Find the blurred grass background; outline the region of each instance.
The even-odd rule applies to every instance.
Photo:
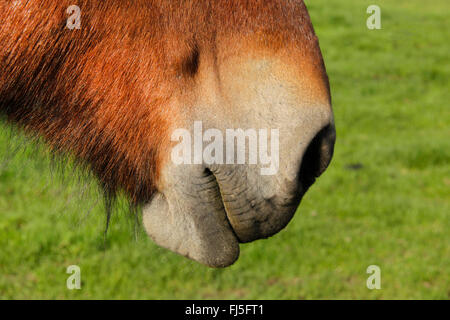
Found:
[[[106,242],[103,237],[105,219],[102,198],[97,194],[95,183],[76,178],[69,163],[62,173],[52,168],[46,148],[29,143],[21,134],[14,134],[2,121],[0,130],[0,299],[72,298],[77,299],[224,299],[450,299],[450,169],[449,54],[450,44],[450,1],[388,0],[379,1],[349,0],[307,0],[307,4],[319,38],[330,79],[338,137],[334,158],[330,167],[305,196],[296,215],[286,229],[272,238],[241,246],[241,258],[232,266],[222,270],[209,269],[156,246],[140,228],[136,240],[132,219],[127,217],[126,210],[119,210],[113,217]],[[73,263],[81,267],[82,290],[66,289],[66,268]],[[380,5],[382,12],[382,30],[368,30],[366,8],[372,4]],[[381,268],[381,290],[368,290],[366,268],[373,263]]]

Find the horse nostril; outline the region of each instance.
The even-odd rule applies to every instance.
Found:
[[[302,186],[307,188],[313,184],[316,177],[319,177],[326,169],[331,161],[333,153],[336,136],[335,128],[333,124],[329,124],[317,133],[310,143],[305,153],[304,153],[300,169],[299,176]]]

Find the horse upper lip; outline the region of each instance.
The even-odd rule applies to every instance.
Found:
[[[214,177],[216,184],[217,187],[219,191],[220,196],[220,200],[224,210],[227,223],[236,239],[241,243],[242,242],[239,237],[230,220],[230,212],[225,203],[222,191],[221,186],[214,172],[214,171],[209,168],[208,168],[206,169],[205,169],[208,174]]]

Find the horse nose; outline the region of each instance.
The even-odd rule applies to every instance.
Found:
[[[326,169],[330,163],[334,152],[334,147],[336,139],[336,132],[334,123],[330,123],[320,130],[311,141],[306,150],[303,156],[298,177],[303,188],[307,188],[313,184],[316,178],[320,176]]]

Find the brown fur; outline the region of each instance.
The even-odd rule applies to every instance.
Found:
[[[113,193],[122,188],[136,204],[148,201],[154,192],[160,169],[167,156],[169,131],[182,111],[182,104],[172,102],[182,99],[183,93],[189,90],[204,52],[208,52],[218,59],[234,54],[233,50],[253,50],[257,47],[263,47],[274,52],[283,47],[293,46],[298,52],[299,60],[306,57],[310,69],[323,70],[323,63],[317,48],[317,41],[303,2],[291,0],[181,0],[177,1],[161,0],[80,0],[0,1],[0,110],[10,121],[20,124],[26,131],[37,133],[45,138],[54,150],[73,153],[78,160],[88,164],[108,192]],[[66,10],[73,3],[81,8],[81,30],[66,29],[67,14]],[[246,38],[259,39],[247,48],[233,47],[233,43],[246,45]],[[227,52],[217,52],[220,44],[222,49],[227,41],[231,43]],[[321,72],[319,82],[327,82],[325,72]]]

